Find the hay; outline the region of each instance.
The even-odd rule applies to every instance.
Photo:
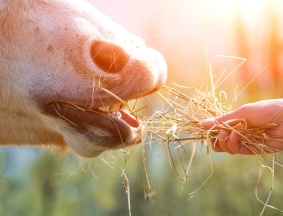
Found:
[[[220,92],[220,99],[217,98],[214,90],[208,91],[202,91],[195,88],[179,86],[178,87],[189,89],[193,91],[191,95],[184,94],[177,90],[166,86],[163,88],[175,98],[171,99],[160,94],[162,98],[166,101],[169,107],[166,111],[157,111],[151,116],[144,120],[142,124],[149,137],[149,144],[159,142],[163,142],[165,147],[161,153],[166,151],[170,167],[174,167],[176,173],[183,183],[187,183],[189,169],[190,169],[195,152],[197,141],[206,144],[210,161],[211,173],[200,186],[189,195],[191,199],[202,187],[214,173],[212,162],[209,152],[209,147],[217,142],[220,129],[230,132],[235,131],[239,136],[239,140],[240,144],[245,146],[249,149],[262,160],[267,159],[273,161],[273,167],[264,166],[261,161],[259,167],[260,172],[255,191],[256,198],[264,205],[260,215],[262,215],[267,207],[283,212],[283,210],[274,207],[268,204],[270,198],[273,190],[274,180],[274,163],[282,167],[282,165],[274,161],[274,157],[269,155],[279,151],[267,146],[266,142],[274,140],[283,142],[283,137],[271,137],[266,134],[264,130],[276,127],[283,122],[270,123],[258,128],[250,127],[245,119],[234,119],[224,122],[216,122],[215,126],[209,130],[206,130],[201,123],[205,119],[218,117],[232,110],[232,106],[227,103],[226,92]],[[178,151],[183,170],[185,174],[184,178],[180,177],[171,154],[170,145],[174,143],[178,143],[178,150],[188,144],[193,144],[190,160],[186,170],[181,157]],[[261,177],[261,170],[266,167],[271,171],[272,179],[270,192],[265,202],[259,199],[257,195],[258,184]]]
[[[158,139],[164,142],[178,142],[180,146],[193,143],[197,141],[202,141],[208,146],[214,145],[213,141],[217,141],[220,129],[223,129],[229,132],[235,131],[239,136],[240,145],[244,145],[254,153],[262,158],[267,158],[269,154],[278,152],[278,150],[271,148],[266,145],[267,141],[275,140],[283,142],[283,138],[277,137],[270,137],[264,132],[268,127],[268,129],[276,127],[281,122],[266,124],[265,126],[257,128],[253,128],[248,125],[245,119],[234,119],[224,122],[217,122],[215,127],[207,130],[202,126],[201,122],[206,119],[223,115],[231,110],[232,106],[226,102],[222,102],[222,100],[227,101],[225,92],[220,92],[220,99],[217,98],[214,91],[201,91],[195,88],[184,87],[193,91],[191,96],[182,93],[173,88],[165,86],[163,87],[169,94],[174,96],[174,99],[166,98],[162,95],[163,99],[168,103],[169,107],[166,111],[157,111],[151,116],[144,120],[142,124],[151,137],[158,137]]]
[[[232,106],[227,101],[227,97],[225,92],[221,91],[217,99],[215,89],[212,79],[212,73],[210,68],[210,73],[211,87],[212,91],[202,91],[192,87],[187,87],[175,85],[181,88],[185,88],[194,91],[190,96],[167,86],[162,87],[175,99],[171,99],[160,94],[162,98],[166,101],[169,107],[166,111],[157,111],[151,116],[147,117],[145,116],[138,118],[137,113],[139,110],[133,111],[128,104],[110,91],[99,86],[102,90],[111,95],[124,104],[139,121],[142,128],[143,135],[147,133],[142,142],[142,153],[144,169],[143,172],[149,189],[151,189],[146,167],[146,163],[145,144],[151,144],[158,142],[163,142],[165,147],[161,153],[166,151],[170,167],[174,167],[178,177],[182,180],[183,184],[187,183],[188,175],[196,149],[196,143],[199,142],[206,144],[210,160],[211,172],[202,184],[195,190],[189,194],[190,199],[196,194],[214,173],[212,162],[209,152],[209,147],[215,144],[221,128],[229,132],[235,131],[239,136],[240,145],[244,145],[263,160],[267,158],[273,162],[273,167],[263,166],[260,161],[259,172],[260,172],[255,190],[255,194],[258,201],[264,205],[261,216],[267,207],[283,212],[281,209],[268,205],[269,200],[273,191],[274,179],[274,163],[282,167],[282,165],[274,161],[274,157],[270,157],[270,153],[277,153],[279,150],[267,147],[266,142],[274,140],[283,142],[283,137],[271,137],[266,134],[264,130],[274,128],[283,122],[275,122],[267,124],[262,127],[254,128],[249,126],[245,119],[234,119],[224,122],[216,122],[216,126],[209,130],[205,129],[201,123],[204,119],[213,118],[223,115],[232,110]],[[261,175],[261,171],[264,167],[271,171],[272,179],[270,192],[265,202],[259,199],[257,195],[257,190]],[[179,175],[172,156],[170,148],[171,143],[179,143],[177,147],[180,161],[185,175],[183,178]],[[179,149],[188,144],[193,144],[190,160],[187,167],[185,169]],[[129,215],[131,215],[130,192],[130,182],[125,173],[127,165],[131,156],[132,150],[127,160],[125,157],[125,166],[122,171],[122,175],[127,182],[127,186],[122,182],[123,187],[128,196],[128,201]],[[144,199],[154,202],[153,198],[156,192],[154,191],[147,193],[144,187]],[[145,137],[150,138],[147,143]]]

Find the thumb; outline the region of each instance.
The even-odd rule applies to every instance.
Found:
[[[226,113],[214,118],[209,118],[202,121],[201,123],[205,129],[209,129],[216,125],[221,123],[224,122],[228,121],[228,120],[240,118],[240,115],[239,117],[238,113],[237,110],[233,111]]]
[[[208,129],[212,128],[215,124],[215,119],[213,118],[208,118],[210,119],[206,119],[201,122],[202,126],[206,129],[208,130]]]

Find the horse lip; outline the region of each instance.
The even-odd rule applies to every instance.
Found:
[[[64,117],[64,113],[66,113],[67,109],[72,109],[74,114],[77,113],[82,112],[80,113],[86,112],[90,113],[111,117],[119,119],[117,120],[122,120],[130,126],[136,128],[140,127],[137,118],[122,108],[125,106],[121,106],[121,109],[115,110],[106,111],[102,110],[98,107],[87,108],[80,105],[73,104],[60,101],[49,102],[44,108],[45,109],[43,110],[52,115],[56,115],[66,120],[69,120],[65,118]],[[70,121],[67,122],[71,122],[71,119]]]
[[[51,116],[55,116],[57,118],[61,118],[63,121],[67,122],[68,126],[72,128],[77,132],[87,137],[87,138],[91,143],[95,143],[96,141],[91,134],[93,130],[99,129],[109,134],[109,136],[105,142],[100,144],[98,144],[108,149],[115,149],[124,147],[140,142],[141,138],[141,127],[139,127],[138,121],[133,119],[135,118],[124,110],[120,111],[121,113],[121,118],[110,113],[106,113],[99,110],[95,108],[91,110],[84,109],[81,107],[75,105],[71,105],[63,102],[53,102],[48,104],[44,108],[44,112]],[[100,135],[98,131],[95,136],[100,136],[104,139],[106,139],[105,135]]]

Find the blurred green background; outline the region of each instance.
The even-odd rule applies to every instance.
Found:
[[[220,85],[217,91],[225,90],[231,102],[240,91],[245,89],[233,104],[233,108],[249,102],[265,99],[282,97],[283,41],[283,28],[282,1],[255,0],[247,1],[217,0],[213,1],[181,0],[177,1],[165,0],[121,0],[117,1],[105,0],[92,0],[91,3],[108,16],[145,40],[148,45],[160,51],[164,56],[168,64],[168,86],[173,86],[172,83],[199,88],[205,83],[205,72],[206,64],[205,51],[206,47],[216,81],[225,70],[221,80],[225,79],[231,71],[237,67],[241,61],[236,59],[217,56],[224,55],[244,58],[248,60]],[[121,182],[127,183],[121,175],[125,164],[125,158],[130,157],[119,151],[105,153],[98,158],[85,160],[71,154],[62,158],[46,149],[10,147],[0,149],[0,215],[11,216],[49,216],[128,215],[128,201]],[[144,179],[142,151],[141,146],[136,146],[127,165],[126,174],[130,182],[131,215],[175,216],[186,215],[259,215],[264,206],[255,198],[255,188],[258,178],[259,157],[247,156],[232,155],[210,152],[215,173],[189,202],[189,193],[197,189],[211,173],[209,158],[205,149],[198,145],[187,185],[182,190],[182,183],[174,169],[170,167],[165,153],[158,156],[162,148],[161,143],[154,143],[151,148],[146,145],[146,165],[151,185],[149,190]],[[276,166],[274,188],[269,205],[283,209],[283,167]],[[139,101],[139,106],[150,105],[149,113],[166,108],[166,104],[159,95],[155,94]],[[269,169],[263,169],[261,181],[258,188],[259,197],[265,201],[271,188],[271,175]],[[177,151],[171,151],[179,174],[183,177],[182,166]],[[186,146],[186,154],[182,154],[183,165],[187,166],[190,156],[191,146]],[[156,191],[154,202],[144,199],[144,192]],[[267,208],[263,215],[283,215],[282,212]],[[245,88],[245,87],[268,63],[268,67]],[[282,153],[276,155],[277,162],[283,164]],[[265,165],[271,166],[271,162],[265,161]]]
[[[1,150],[1,166],[2,172],[0,194],[0,215],[54,216],[103,215],[128,215],[128,209],[127,196],[124,192],[121,182],[127,183],[121,176],[122,170],[125,166],[123,153],[104,154],[103,158],[107,161],[108,165],[99,158],[86,161],[81,161],[74,156],[69,155],[63,159],[59,159],[54,155],[41,150],[36,150],[37,158],[27,149],[15,149]],[[147,168],[152,190],[148,189],[144,180],[141,147],[136,147],[126,170],[126,174],[130,182],[131,215],[177,215],[259,215],[263,206],[255,198],[255,188],[258,178],[258,161],[256,157],[233,156],[212,153],[212,159],[215,172],[206,183],[192,199],[188,202],[189,194],[198,188],[205,180],[211,172],[209,159],[205,151],[196,153],[188,181],[190,183],[182,189],[182,183],[173,168],[170,169],[165,155],[157,156],[162,146],[156,145],[153,150],[147,150]],[[269,204],[282,209],[282,195],[283,187],[282,182],[283,168],[276,166],[275,171],[275,186]],[[258,193],[261,200],[266,200],[271,186],[271,175],[268,169],[263,169],[261,181],[258,187]],[[174,161],[179,173],[183,177],[179,156],[174,152]],[[146,192],[155,191],[154,202],[144,199],[144,187]],[[278,211],[267,208],[264,215],[283,215]],[[188,151],[187,156],[183,154],[182,159],[185,166],[188,164],[189,156]],[[281,162],[282,154],[278,156]],[[265,165],[272,165],[265,161]]]

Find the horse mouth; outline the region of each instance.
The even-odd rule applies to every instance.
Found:
[[[134,144],[140,142],[141,138],[141,132],[138,119],[132,114],[128,111],[125,110],[125,105],[121,103],[108,106],[98,107],[92,107],[88,108],[80,105],[58,101],[48,103],[43,110],[50,115],[61,119],[66,122],[68,126],[73,128],[79,133],[85,136],[91,143],[95,143],[103,148],[112,149],[116,149],[126,147]]]

